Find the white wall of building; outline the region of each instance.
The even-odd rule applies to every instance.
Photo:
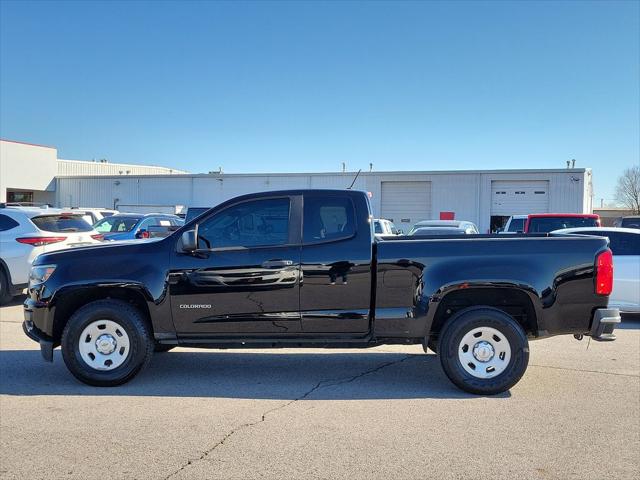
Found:
[[[58,206],[113,207],[121,204],[134,205],[166,205],[211,206],[238,195],[260,191],[301,188],[347,188],[353,180],[355,172],[346,173],[182,175],[160,176],[92,176],[58,177],[57,181],[56,202]],[[584,213],[590,212],[590,195],[585,192],[589,187],[591,173],[589,169],[563,169],[559,170],[511,170],[489,171],[425,172],[362,172],[355,183],[353,189],[372,192],[371,202],[374,215],[379,216],[381,211],[382,182],[430,182],[431,194],[431,216],[438,219],[440,212],[455,212],[455,219],[474,221],[482,231],[487,231],[490,225],[492,198],[492,181],[501,180],[547,182],[549,212]],[[406,229],[407,225],[398,225]]]
[[[55,179],[57,172],[57,152],[56,148],[4,140],[0,140],[0,202],[5,202],[7,198],[7,189],[18,191],[34,191],[34,202],[41,202],[46,203],[54,201]]]
[[[144,175],[157,174],[161,175],[166,174],[183,174],[187,171],[158,166],[140,165],[117,163],[113,163],[105,161],[93,161],[71,160],[58,159],[57,172],[57,176],[94,175]]]

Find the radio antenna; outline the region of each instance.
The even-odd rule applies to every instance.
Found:
[[[361,172],[361,169],[359,169],[354,178],[351,184],[347,189],[351,189],[355,183],[358,177]]]

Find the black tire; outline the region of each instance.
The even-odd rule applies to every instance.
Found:
[[[0,267],[0,305],[4,305],[8,303],[12,300],[13,296],[9,286],[8,276],[4,270],[4,268]]]
[[[118,300],[107,299],[92,302],[82,307],[73,314],[64,329],[61,342],[62,353],[65,364],[72,374],[79,380],[87,384],[95,386],[115,386],[125,383],[130,380],[144,368],[150,362],[154,348],[154,341],[150,327],[143,317],[140,311],[128,303]],[[97,370],[86,363],[80,354],[79,343],[80,336],[86,327],[97,320],[109,320],[114,322],[124,329],[129,339],[129,350],[126,358],[122,364],[111,370]]]
[[[154,348],[154,352],[156,353],[160,353],[167,352],[171,350],[177,346],[175,345],[165,344],[155,343]]]
[[[459,312],[446,323],[440,336],[438,348],[441,364],[445,373],[454,384],[463,390],[471,393],[485,395],[493,395],[507,391],[517,383],[526,371],[529,359],[529,351],[527,335],[521,326],[517,321],[503,311],[490,307],[473,307]],[[510,360],[502,372],[494,377],[490,378],[479,378],[469,373],[462,364],[458,350],[465,335],[480,327],[488,327],[499,331],[508,342],[511,352]],[[482,363],[478,362],[478,366],[482,367]]]

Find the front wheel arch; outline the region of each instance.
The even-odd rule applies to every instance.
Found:
[[[132,305],[139,311],[153,333],[153,327],[150,317],[149,308],[144,294],[140,289],[108,286],[88,286],[60,292],[55,300],[55,309],[53,323],[53,338],[56,343],[60,343],[62,337],[62,333],[68,321],[77,310],[90,303],[100,300],[106,300],[110,299],[119,300]]]

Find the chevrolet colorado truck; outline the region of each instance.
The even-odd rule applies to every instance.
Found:
[[[613,280],[612,260],[606,237],[555,235],[394,236],[375,238],[367,193],[348,190],[298,190],[264,192],[234,198],[208,210],[166,238],[99,245],[40,255],[33,264],[23,326],[26,335],[39,342],[44,359],[53,361],[53,349],[60,345],[65,365],[78,380],[96,386],[115,386],[128,381],[150,362],[153,353],[179,346],[210,348],[316,347],[371,347],[383,344],[420,344],[438,353],[444,373],[461,389],[478,394],[497,394],[517,384],[528,366],[529,340],[562,334],[600,338],[611,333],[620,316],[618,310],[606,308]]]

